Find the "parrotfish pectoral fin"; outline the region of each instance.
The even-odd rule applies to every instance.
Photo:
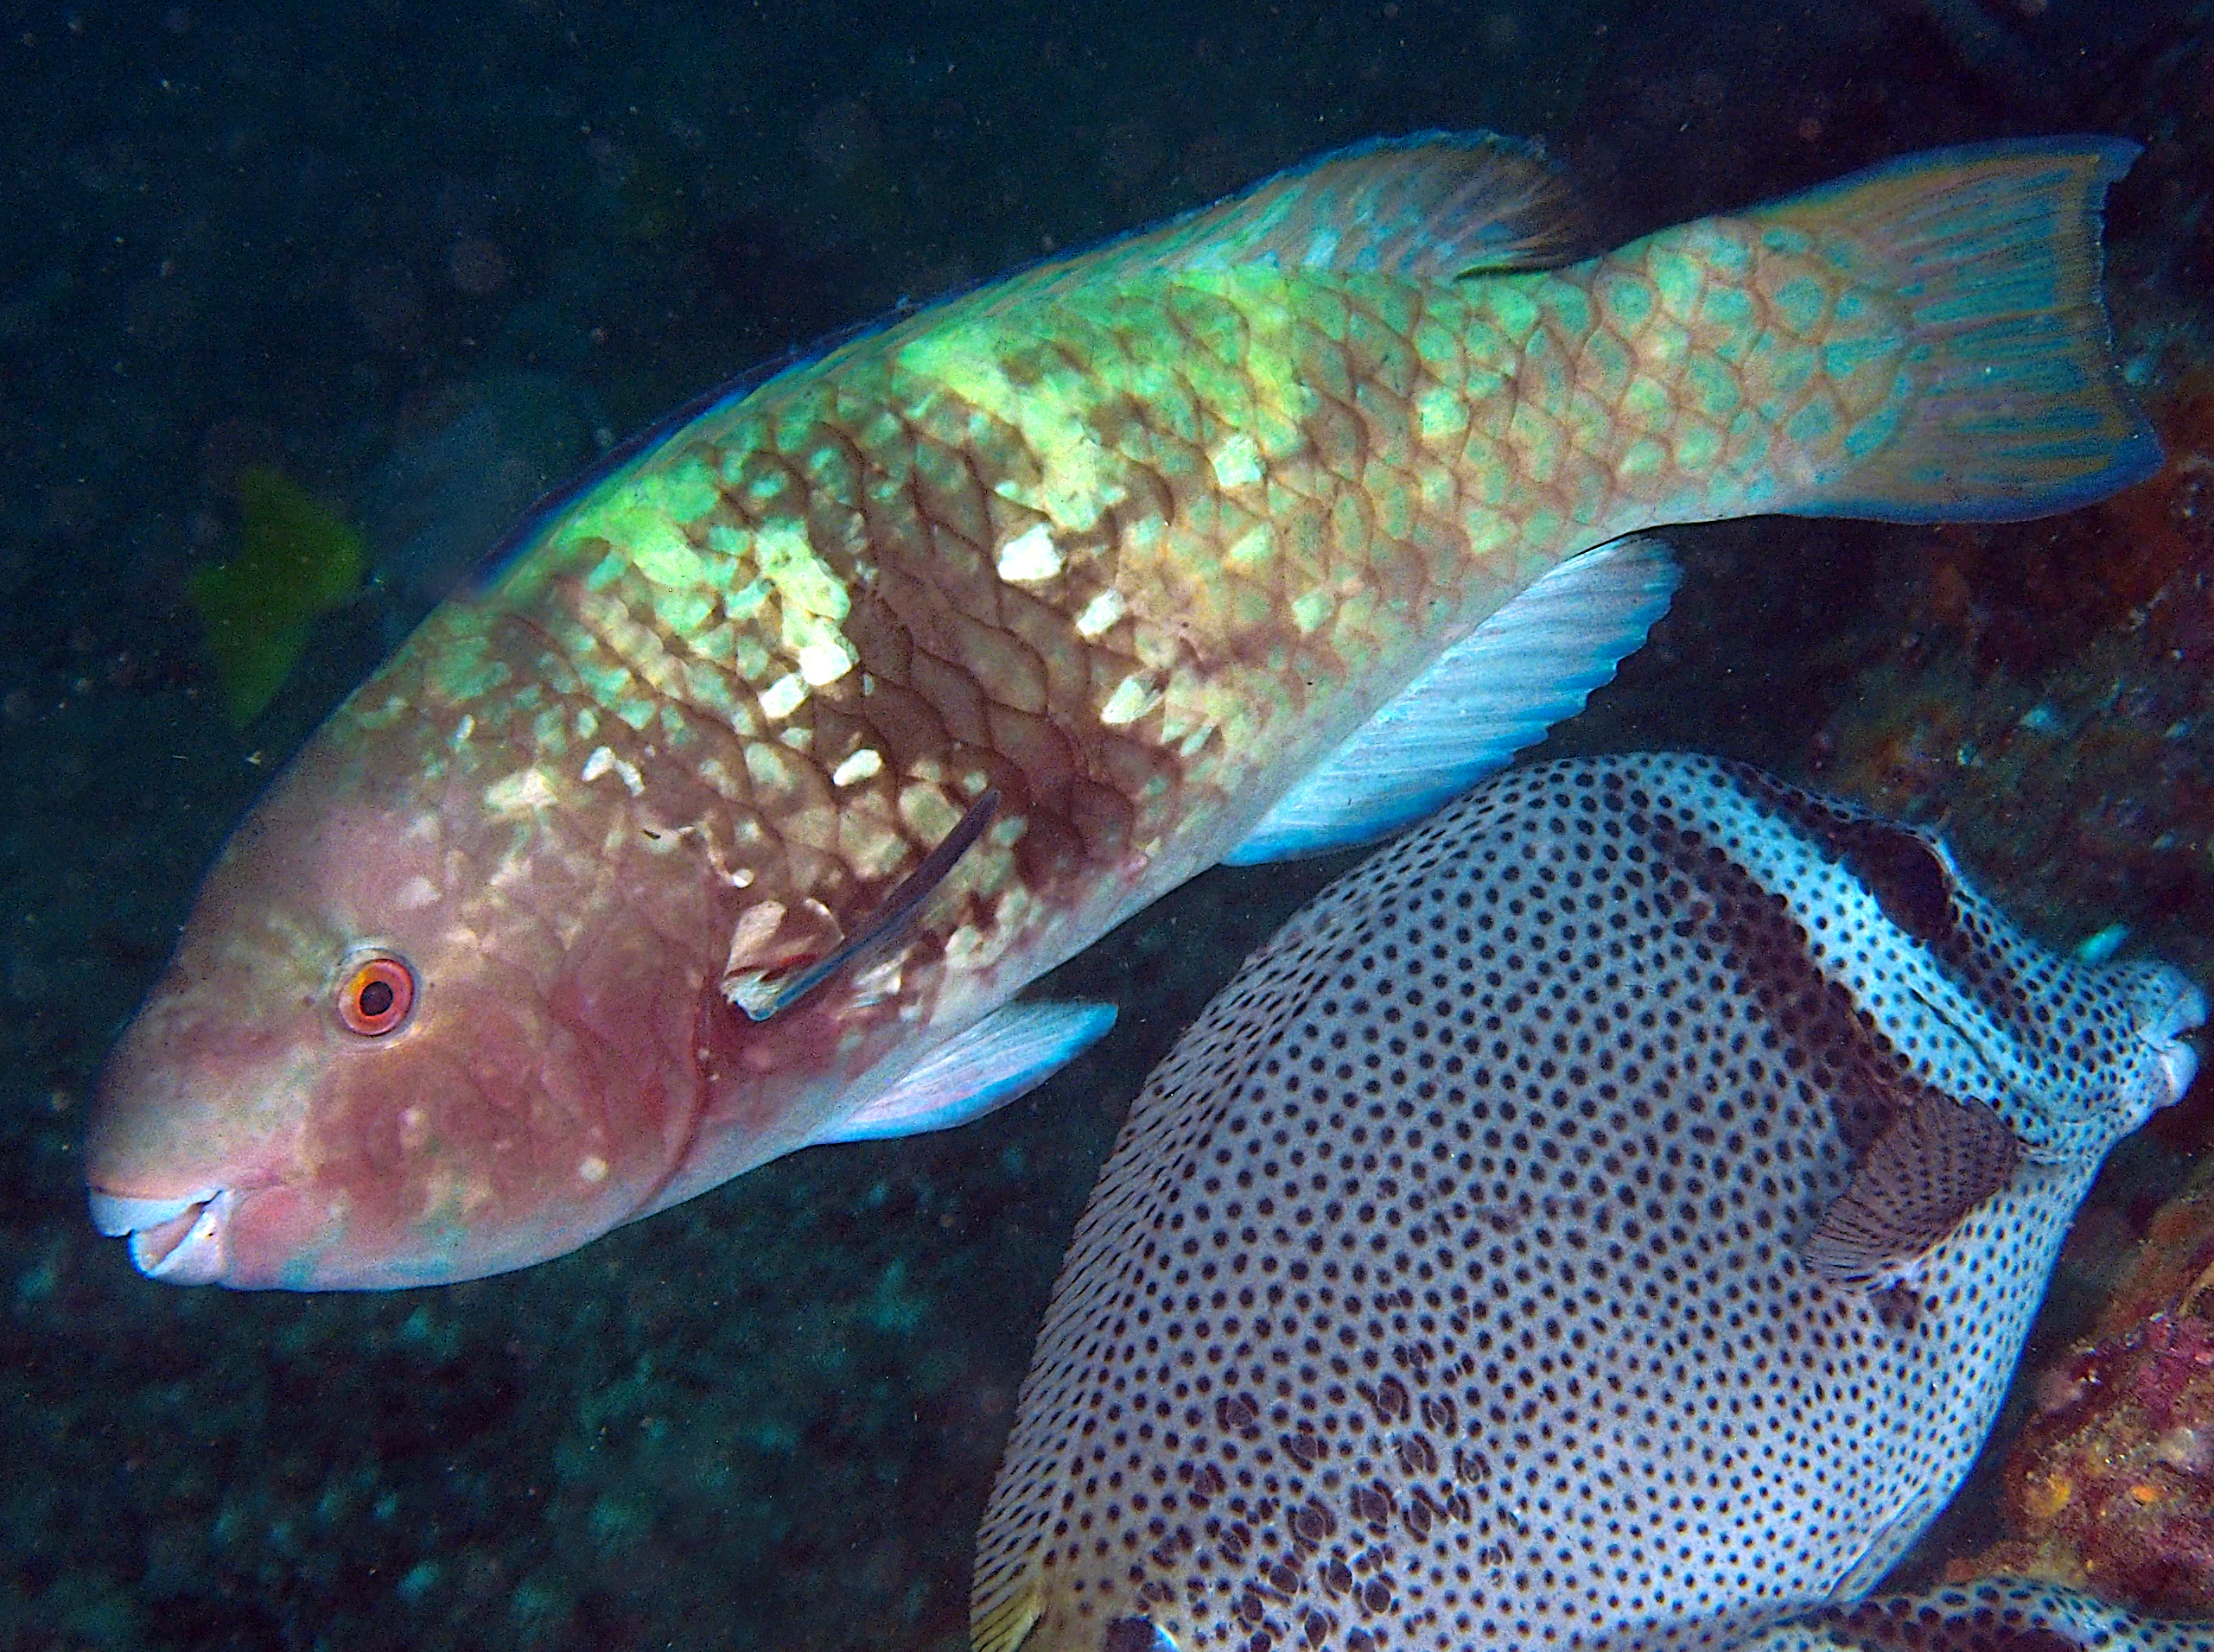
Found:
[[[1432,132],[1358,144],[1278,175],[1242,196],[1163,227],[1108,254],[1113,259],[1143,250],[1147,264],[1187,269],[1211,269],[1266,261],[1284,268],[1325,269],[1341,273],[1384,272],[1413,279],[1446,280],[1479,271],[1545,269],[1567,263],[1583,250],[1582,220],[1562,175],[1535,143],[1487,132]]]
[[[1443,654],[1282,797],[1225,861],[1242,865],[1314,855],[1374,840],[1426,816],[1581,708],[1590,691],[1611,680],[1620,660],[1638,647],[1667,607],[1682,577],[1665,543],[1649,537],[1612,542],[1572,558],[1541,577]]]
[[[2107,186],[2129,167],[2140,146],[2122,140],[2076,136],[1972,146],[1914,156],[1744,214],[1770,248],[1804,248],[1855,264],[1855,279],[1889,290],[1911,328],[1897,396],[1890,407],[1848,435],[1835,466],[1817,466],[1804,492],[1773,498],[1768,509],[1901,521],[2027,519],[2090,502],[2151,474],[2160,465],[2158,442],[2114,365],[2100,293],[2100,208]],[[1823,348],[1851,351],[1854,341],[1842,336]]]
[[[1839,1284],[1869,1285],[1895,1282],[1954,1229],[1976,1205],[2007,1185],[2022,1155],[2020,1142],[1996,1111],[1984,1102],[1928,1096],[1906,1102],[1865,1153],[1848,1185],[1801,1248],[1801,1258],[1817,1276]]]
[[[784,1011],[840,970],[861,962],[894,943],[912,923],[927,899],[983,833],[995,814],[1001,794],[989,788],[979,796],[956,826],[892,892],[862,927],[828,955],[796,970],[771,973],[750,971],[727,979],[722,985],[726,999],[755,1022],[764,1021]]]
[[[1112,1028],[1117,1013],[1112,1005],[1095,1003],[1027,1003],[1010,1005],[993,1013],[934,1052],[883,1094],[813,1139],[818,1143],[859,1141],[917,1134],[963,1125],[1016,1099],[1048,1077]]]

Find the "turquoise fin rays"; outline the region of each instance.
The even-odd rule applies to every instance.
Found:
[[[1105,1003],[1019,1003],[999,1009],[936,1050],[880,1096],[813,1138],[817,1144],[905,1137],[965,1124],[1014,1101],[1045,1080],[1107,1032],[1116,1021],[1116,1008]]]
[[[1901,521],[2029,519],[2094,501],[2150,474],[2160,463],[2158,442],[2114,365],[2100,293],[2100,211],[2105,190],[2138,154],[2138,145],[2110,137],[2037,138],[1949,149],[1908,157],[1742,214],[1756,228],[1853,260],[1865,281],[1888,288],[1909,321],[1909,352],[1898,397],[1885,415],[1848,443],[1837,473],[1810,476],[1767,507],[1797,513]]]
[[[1581,708],[1591,690],[1611,680],[1620,660],[1637,649],[1666,608],[1681,579],[1666,545],[1648,537],[1614,541],[1570,559],[1539,579],[1438,658],[1282,797],[1225,862],[1250,864],[1318,854],[1370,842],[1425,816]]]

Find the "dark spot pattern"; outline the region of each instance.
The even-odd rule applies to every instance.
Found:
[[[1097,1652],[1119,1621],[1159,1626],[1181,1651],[1726,1646],[1883,1568],[1950,1494],[1995,1410],[2068,1217],[2110,1143],[2171,1096],[2143,1024],[2173,1002],[2181,982],[2138,965],[2094,970],[2022,939],[1921,838],[1893,849],[1893,888],[1874,891],[1852,875],[1840,841],[1874,841],[1850,811],[1705,758],[1576,759],[1499,776],[1332,887],[1248,963],[1149,1080],[1099,1181],[1064,1266],[980,1537],[974,1599],[982,1652]],[[1983,1196],[1871,1283],[1844,1283],[1809,1268],[1801,1247],[1909,1109],[1969,1103],[2035,1147]],[[1946,879],[1938,928],[1917,855]]]

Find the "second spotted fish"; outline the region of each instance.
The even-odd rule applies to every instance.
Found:
[[[1432,137],[1331,156],[1205,213],[922,311],[762,384],[689,410],[526,524],[506,558],[431,619],[322,728],[225,850],[173,963],[109,1066],[86,1154],[94,1218],[157,1278],[254,1287],[384,1287],[454,1280],[542,1261],[804,1145],[958,1122],[1021,1090],[1104,1031],[1109,1007],[1013,1002],[1021,987],[1202,868],[1369,841],[1418,817],[1567,712],[1641,639],[1674,586],[1665,559],[1619,537],[1652,524],[1778,511],[1918,518],[2034,515],[2090,499],[2145,473],[2155,447],[2113,371],[2097,293],[2097,204],[2132,146],[2064,138],[1937,154],[1582,259],[1561,183],[1530,151],[1495,138]]]
[[[2108,1149],[2189,1084],[2204,997],[2165,965],[2078,963],[2021,937],[1928,836],[1710,759],[1640,755],[1551,764],[1492,780],[1330,888],[1246,964],[1147,1083],[1093,1191],[1058,1282],[979,1538],[972,1623],[977,1652],[1719,1649],[1871,1585],[1952,1496],[1996,1412],[2066,1228]]]

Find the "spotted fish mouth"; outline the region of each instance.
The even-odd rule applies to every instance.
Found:
[[[92,1221],[101,1234],[127,1238],[133,1263],[148,1278],[178,1284],[211,1283],[221,1279],[227,1258],[226,1234],[236,1193],[222,1187],[165,1200],[117,1195],[94,1187],[89,1196]]]
[[[2189,1088],[2198,1069],[2198,1052],[2183,1036],[2204,1025],[2208,1014],[2208,1000],[2203,990],[2179,976],[2171,976],[2175,993],[2165,1011],[2145,1029],[2144,1037],[2155,1046],[2172,1101],[2181,1097]]]

